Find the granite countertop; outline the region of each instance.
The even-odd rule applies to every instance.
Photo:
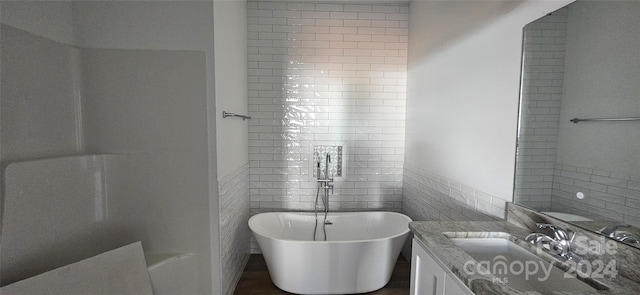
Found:
[[[419,240],[455,275],[470,289],[476,294],[541,294],[537,292],[516,290],[507,285],[499,283],[491,274],[471,273],[465,272],[463,267],[466,261],[475,260],[461,249],[454,245],[449,238],[505,238],[533,252],[537,250],[533,246],[523,241],[530,231],[519,227],[505,221],[479,222],[448,221],[444,222],[432,221],[415,221],[408,224],[415,237]],[[587,278],[586,283],[597,288],[607,290],[581,291],[559,291],[547,292],[542,294],[560,294],[565,295],[572,294],[640,294],[640,284],[618,274],[615,278],[606,275],[601,279]],[[539,257],[558,266],[563,264],[557,259],[544,251]]]

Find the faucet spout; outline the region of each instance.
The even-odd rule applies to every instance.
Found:
[[[566,230],[557,226],[546,224],[538,223],[537,227],[541,229],[550,229],[553,233],[553,237],[547,235],[542,233],[530,233],[524,240],[538,246],[542,246],[547,245],[550,252],[562,258],[569,260],[573,258],[573,255],[571,247],[571,241],[575,235],[574,233],[569,234]]]
[[[616,224],[618,225],[607,226],[609,227],[602,228],[599,232],[611,238],[630,244],[640,244],[640,238],[634,234],[630,232],[626,231],[622,231],[619,229],[626,228],[632,228],[634,227],[628,224]]]
[[[605,227],[600,230],[600,233],[610,237],[614,237],[615,232],[619,229],[622,228],[632,227],[631,225],[627,224],[618,224],[606,227]]]
[[[554,236],[555,239],[559,241],[570,241],[572,240],[575,233],[573,233],[569,234],[569,232],[562,228],[554,225],[541,223],[537,223],[537,227],[541,229],[545,229],[545,228],[549,229],[553,232]]]

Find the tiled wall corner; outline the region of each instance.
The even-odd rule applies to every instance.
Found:
[[[489,221],[505,218],[506,202],[502,199],[472,188],[417,168],[405,165],[403,191],[404,196],[403,205],[403,212],[414,220],[451,221]]]
[[[343,177],[335,182],[329,205],[333,210],[402,210],[402,169],[404,157],[404,130],[408,29],[408,4],[357,5],[250,1],[248,5],[248,35],[249,113],[253,118],[249,123],[249,143],[251,208],[263,210],[313,210],[316,188],[312,168],[313,154],[312,145],[340,145],[344,147]]]
[[[517,157],[517,175],[515,199],[517,203],[541,210],[548,210],[551,206],[551,185],[556,157],[557,140],[563,85],[565,47],[567,23],[567,9],[560,9],[552,14],[544,17],[526,27],[524,33],[525,37],[524,42],[525,52],[523,62],[524,67],[522,95]]]
[[[249,257],[250,251],[249,247],[251,234],[248,227],[249,211],[249,167],[246,165],[236,171],[220,179],[218,184],[220,200],[220,230],[221,254],[222,294],[233,294],[234,289],[241,276]]]
[[[608,171],[591,169],[558,164],[555,168],[552,197],[551,210],[556,211],[571,213],[598,220],[608,220],[640,226],[640,175],[631,175]],[[577,199],[576,194],[581,191],[584,195],[584,199]]]

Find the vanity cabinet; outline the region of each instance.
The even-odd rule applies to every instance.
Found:
[[[451,273],[446,268],[427,248],[422,242],[421,242],[414,237],[412,247],[411,277],[410,294],[413,295],[467,295],[473,294],[458,278]]]

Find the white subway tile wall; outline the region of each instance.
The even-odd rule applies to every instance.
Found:
[[[251,234],[248,226],[249,212],[249,168],[247,164],[236,171],[220,179],[218,185],[220,200],[220,225],[221,249],[222,281],[222,294],[232,294],[235,287],[241,276],[245,266],[249,258],[250,248],[250,238]]]
[[[553,182],[551,210],[576,214],[597,220],[608,220],[640,226],[640,175],[631,175],[615,172],[563,165],[556,165]],[[576,194],[581,191],[584,195],[584,199],[577,199]]]
[[[313,145],[332,145],[343,146],[343,176],[334,183],[335,188],[328,206],[334,210],[349,210],[368,209],[401,211],[402,207],[402,178],[404,154],[404,128],[408,30],[408,4],[356,5],[250,1],[248,5],[248,34],[249,114],[253,119],[249,121],[250,192],[252,213],[274,210],[313,210],[317,185],[313,176]]]
[[[515,194],[515,202],[519,204],[540,210],[549,210],[551,206],[552,185],[556,155],[557,139],[563,88],[565,45],[568,13],[566,9],[561,9],[529,25],[525,29],[523,69],[523,87],[521,105],[521,115],[518,141]]]
[[[405,164],[403,179],[403,193],[404,197],[403,204],[403,212],[414,220],[435,221],[491,221],[505,218],[506,212],[506,202],[501,198],[486,193],[437,175]]]

